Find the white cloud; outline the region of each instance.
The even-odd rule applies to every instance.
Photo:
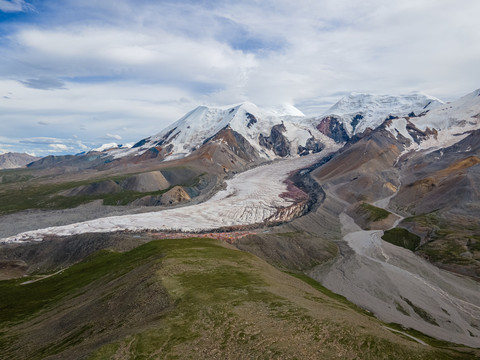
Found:
[[[55,152],[61,152],[66,151],[70,149],[69,147],[63,144],[59,144],[55,143],[53,144],[49,144],[49,148],[53,150]]]
[[[153,33],[144,33],[137,31],[114,28],[96,27],[92,28],[61,28],[50,30],[31,28],[22,30],[14,37],[24,52],[25,60],[34,59],[36,66],[40,65],[55,72],[63,68],[63,77],[105,75],[115,77],[128,77],[144,80],[164,82],[182,82],[188,87],[188,83],[201,82],[225,85],[235,81],[238,73],[243,73],[255,65],[255,59],[253,55],[232,49],[227,45],[212,39],[197,40],[179,36],[160,30]],[[62,82],[56,86],[63,87]],[[11,64],[16,68],[19,64]]]
[[[10,12],[21,12],[34,9],[31,5],[27,3],[23,0],[0,0],[0,11],[9,13]]]
[[[120,140],[122,139],[122,136],[116,134],[112,134],[108,133],[105,135],[109,138]]]
[[[0,148],[2,152],[5,149],[10,149],[7,151],[18,152],[25,152],[31,154],[44,155],[52,153],[58,153],[63,154],[75,152],[75,153],[92,148],[84,144],[80,140],[69,138],[41,137],[25,137],[13,138],[4,136],[0,136]]]
[[[52,10],[45,22],[13,26],[0,49],[0,87],[2,115],[0,133],[11,138],[46,137],[52,136],[64,140],[76,133],[86,146],[102,144],[105,135],[131,143],[155,133],[201,103],[226,105],[249,99],[261,106],[295,102],[306,114],[315,115],[349,91],[399,93],[421,90],[449,101],[479,87],[476,75],[480,56],[480,36],[476,18],[480,10],[480,2],[473,0],[405,0],[400,2],[339,0],[309,0],[224,1],[206,6],[204,2],[153,2],[73,0],[61,8],[46,0]],[[64,141],[69,147],[81,148]]]
[[[0,155],[3,154],[7,153],[11,151],[9,148],[10,148],[10,145],[6,144],[0,144]]]

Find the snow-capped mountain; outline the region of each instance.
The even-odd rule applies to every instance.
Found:
[[[128,149],[132,147],[134,145],[132,144],[118,144],[114,142],[112,143],[106,143],[96,148],[89,150],[91,151],[98,152],[107,151],[105,150],[124,149]]]
[[[378,95],[353,93],[341,99],[322,116],[307,119],[304,114],[292,105],[285,105],[268,109],[261,109],[251,102],[245,102],[237,105],[221,107],[199,106],[157,134],[137,142],[131,149],[116,149],[109,151],[116,159],[128,156],[142,156],[146,158],[159,158],[165,160],[172,160],[187,157],[206,143],[219,142],[228,142],[223,135],[222,139],[215,137],[222,130],[231,131],[245,140],[255,153],[255,157],[266,160],[289,156],[297,156],[320,151],[326,147],[332,148],[349,140],[353,135],[362,133],[368,128],[374,129],[383,123],[387,117],[418,116],[444,104],[442,101],[419,92],[406,95]],[[239,153],[232,147],[231,151]],[[250,149],[248,157],[253,153]]]
[[[321,132],[333,138],[338,142],[344,142],[353,135],[363,133],[367,128],[374,129],[383,123],[385,119],[390,116],[394,117],[401,116],[417,116],[443,105],[442,101],[434,97],[419,92],[416,92],[405,95],[377,95],[361,93],[351,93],[340,100],[329,109],[319,118],[312,119],[312,125],[316,126]]]
[[[209,141],[215,141],[214,136],[224,129],[228,129],[243,137],[258,154],[260,158],[269,159],[320,151],[330,140],[308,124],[304,122],[304,115],[297,109],[290,105],[268,110],[261,110],[254,103],[246,102],[238,105],[225,107],[215,107],[199,106],[159,133],[153,136],[140,141],[129,150],[115,153],[117,158],[129,155],[141,155],[150,149],[154,148],[163,153],[164,159],[169,160],[186,157]]]
[[[434,148],[450,146],[466,137],[470,131],[475,130],[480,128],[480,89],[478,89],[453,102],[441,105],[421,116],[417,117],[405,117],[396,119],[392,119],[386,127],[395,137],[402,136],[410,141],[411,145],[408,149],[421,148]]]

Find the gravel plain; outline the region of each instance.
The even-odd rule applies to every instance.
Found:
[[[480,348],[480,284],[471,279],[459,276],[440,269],[408,250],[391,244],[382,240],[383,230],[365,231],[359,228],[347,214],[341,212],[340,217],[343,239],[337,242],[341,254],[327,266],[319,266],[310,271],[309,275],[331,290],[344,296],[354,303],[374,313],[381,319],[387,322],[399,323],[406,327],[413,328],[436,338]],[[332,192],[327,192],[327,197],[336,197]]]

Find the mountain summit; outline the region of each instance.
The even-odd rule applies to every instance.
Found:
[[[215,136],[223,130],[232,132],[242,137],[255,151],[259,158],[270,159],[319,151],[323,146],[319,140],[328,141],[328,139],[316,130],[303,123],[304,115],[297,109],[291,105],[269,110],[261,110],[254,104],[250,102],[246,102],[234,106],[218,107],[199,106],[154,136],[142,140],[135,144],[131,150],[119,153],[117,157],[129,155],[140,155],[154,148],[167,160],[182,158],[187,156],[208,142],[220,140]]]
[[[163,160],[172,160],[187,157],[205,144],[215,142],[227,142],[234,137],[249,148],[234,149],[236,145],[230,143],[230,149],[236,154],[247,151],[248,157],[252,156],[257,159],[269,160],[281,157],[304,155],[321,151],[325,147],[333,147],[346,142],[354,135],[361,134],[368,128],[375,129],[389,118],[409,116],[420,116],[444,104],[440,99],[418,92],[405,95],[376,95],[360,93],[351,93],[340,100],[321,117],[308,118],[299,110],[290,104],[268,109],[261,109],[251,102],[246,102],[236,105],[221,107],[199,106],[157,134],[137,142],[131,149],[115,151],[113,155],[117,158],[128,156],[142,156],[146,158],[159,158]],[[227,137],[225,132],[232,132]],[[219,136],[220,131],[223,135]]]
[[[414,92],[406,95],[378,95],[362,93],[351,93],[341,99],[323,114],[321,121],[317,126],[322,133],[335,138],[337,142],[341,142],[345,141],[353,135],[363,133],[367,128],[374,129],[383,123],[386,118],[390,117],[407,116],[418,116],[427,112],[444,104],[444,102],[434,97],[418,92]]]

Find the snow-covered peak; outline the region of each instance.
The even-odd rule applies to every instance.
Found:
[[[419,143],[415,143],[407,128],[407,120],[403,118],[393,120],[386,128],[395,136],[401,135],[411,141],[411,146],[406,150],[421,149],[435,149],[450,146],[466,137],[470,131],[475,130],[480,128],[480,89],[479,89],[453,102],[441,105],[430,111],[423,116],[408,119],[416,128],[426,133],[436,134],[422,139]]]
[[[100,152],[114,148],[118,148],[118,144],[114,142],[113,143],[109,143],[103,144],[100,146],[91,150],[92,151]]]
[[[436,108],[428,113],[424,116],[417,118],[411,120],[419,129],[424,130],[427,128],[439,130],[443,130],[455,127],[469,127],[478,128],[480,124],[480,88],[474,91],[453,102],[445,104]]]
[[[164,151],[167,160],[185,157],[197,149],[223,129],[227,127],[239,134],[247,140],[253,148],[257,150],[260,156],[268,159],[277,158],[272,149],[268,149],[259,143],[261,136],[266,137],[270,136],[272,129],[275,125],[284,125],[282,130],[291,145],[292,154],[296,154],[300,145],[304,146],[307,140],[313,136],[310,129],[300,123],[304,118],[303,113],[292,105],[283,105],[277,108],[261,109],[251,102],[244,102],[236,105],[218,107],[206,106],[200,106],[194,109],[172,124],[157,134],[139,142],[130,150],[123,152],[115,153],[116,158],[127,155],[138,155],[154,147],[159,151]]]
[[[281,117],[282,116],[304,117],[306,115],[292,104],[285,103],[285,104],[278,106],[273,107],[269,107],[265,109],[266,112],[272,115]]]
[[[132,147],[134,145],[129,143],[127,144],[118,144],[114,142],[113,143],[109,143],[103,144],[100,146],[96,148],[89,150],[91,151],[100,152],[117,149],[128,149]]]
[[[200,106],[188,113],[180,119],[150,139],[149,143],[154,142],[161,146],[166,144],[171,145],[170,151],[177,157],[182,156],[186,156],[203,144],[204,141],[212,137],[224,128],[228,126],[233,130],[244,136],[247,140],[255,140],[252,145],[259,148],[256,142],[260,133],[268,135],[272,126],[280,122],[277,117],[272,115],[260,109],[254,104],[250,102],[246,102],[232,106],[218,107]]]
[[[441,100],[420,92],[413,92],[405,95],[379,95],[363,93],[351,93],[341,99],[328,110],[327,110],[323,116],[334,116],[339,118],[343,123],[347,132],[351,135],[362,132],[369,128],[373,129],[379,126],[389,115],[398,116],[405,116],[411,113],[418,115],[423,112],[433,109],[444,104]]]

